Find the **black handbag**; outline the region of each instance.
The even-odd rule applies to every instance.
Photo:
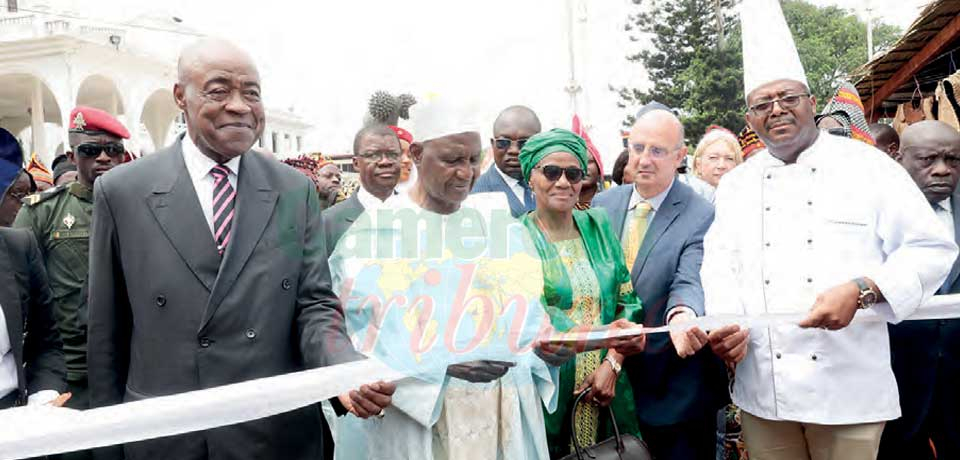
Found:
[[[560,460],[652,460],[653,458],[645,442],[631,434],[620,434],[612,408],[608,407],[614,432],[614,436],[591,446],[581,447],[575,435],[575,427],[576,407],[590,390],[589,389],[580,393],[576,398],[571,415],[571,434],[575,452],[561,458]]]

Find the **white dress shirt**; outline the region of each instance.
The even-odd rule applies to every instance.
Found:
[[[524,198],[524,188],[520,181],[506,174],[500,170],[495,162],[492,166],[496,171],[503,179],[508,186],[508,188],[512,191],[521,204],[526,205]]]
[[[18,372],[15,357],[13,353],[12,344],[9,335],[3,310],[0,307],[0,398],[7,396],[13,391],[18,390]],[[28,396],[28,405],[44,404],[58,397],[60,393],[55,390],[42,390]]]
[[[936,214],[947,228],[951,237],[955,239],[955,231],[954,220],[952,212],[952,207],[951,198],[949,197],[944,200],[936,204],[935,209]]]
[[[818,294],[858,277],[872,278],[887,301],[860,314],[878,314],[891,323],[903,320],[934,294],[945,279],[957,254],[957,247],[918,188],[901,166],[865,143],[823,134],[790,166],[763,150],[727,174],[717,189],[715,219],[705,238],[701,276],[708,315],[731,314],[804,313],[810,310]],[[887,325],[882,322],[858,323],[838,331],[803,329],[790,325],[751,329],[746,358],[737,366],[733,400],[744,410],[760,418],[832,425],[876,422],[898,418],[900,413],[897,385],[891,369]]]
[[[183,136],[182,147],[184,161],[197,195],[205,218],[211,231],[211,235],[215,235],[213,215],[214,215],[213,204],[214,177],[210,173],[211,169],[219,163],[203,154],[192,141],[188,133]],[[230,171],[228,179],[232,187],[237,191],[237,181],[240,165],[240,155],[228,161],[225,165]]]
[[[399,196],[396,190],[385,200],[381,200],[367,191],[365,189],[361,184],[356,193],[358,199],[365,210],[371,210],[378,209],[382,207],[390,208],[392,203],[397,200],[398,196]]]

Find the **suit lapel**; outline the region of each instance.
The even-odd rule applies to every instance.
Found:
[[[650,254],[657,243],[669,227],[676,219],[686,204],[679,181],[675,181],[649,226],[631,271],[631,278],[635,279],[642,270]]]
[[[163,154],[168,155],[169,167],[157,169],[161,177],[148,200],[148,205],[166,236],[177,252],[200,282],[210,291],[216,278],[220,257],[217,253],[216,246],[200,205],[198,197],[184,161],[180,142],[176,142],[171,151]]]
[[[348,228],[353,222],[354,223],[359,216],[363,213],[364,209],[357,196],[357,193],[354,193],[347,201],[350,212],[345,212],[343,218],[346,223]]]
[[[0,237],[0,308],[3,308],[3,316],[6,323],[7,333],[10,338],[10,348],[13,352],[13,357],[17,364],[17,378],[22,389],[23,385],[23,308],[20,304],[19,284],[13,274],[13,267],[10,261],[10,252],[5,238]]]
[[[955,240],[960,245],[960,188],[958,188],[952,196],[951,203],[951,209],[953,220]],[[954,261],[954,262],[946,280],[940,289],[940,293],[945,294],[951,293],[954,284],[960,275],[960,257]]]
[[[254,152],[246,152],[241,159],[240,170],[237,183],[236,219],[232,226],[232,236],[225,253],[201,325],[201,331],[213,316],[225,297],[232,287],[262,236],[275,207],[279,194],[271,188],[263,174],[263,166],[259,164],[260,158]]]
[[[18,291],[20,287],[15,278],[13,268],[10,261],[11,255],[5,239],[0,236],[0,306],[3,312],[9,337],[11,349],[13,350],[18,370],[22,369],[23,355],[23,324],[22,307],[20,303],[20,296]]]
[[[617,193],[613,197],[612,209],[616,212],[609,213],[611,218],[611,224],[618,237],[622,240],[623,237],[624,225],[629,204],[633,189],[631,185],[626,187],[620,187],[610,193]]]
[[[491,165],[487,172],[494,184],[494,189],[498,189],[502,191],[506,194],[511,211],[515,215],[521,215],[525,213],[525,206],[516,196],[512,189],[508,185],[500,174],[496,169],[496,165]]]

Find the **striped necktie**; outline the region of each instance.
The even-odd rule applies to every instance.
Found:
[[[633,216],[629,223],[627,239],[624,249],[624,255],[627,269],[632,271],[633,266],[646,233],[648,226],[647,218],[652,210],[651,204],[645,201],[637,204],[633,212]]]
[[[217,246],[218,253],[222,256],[230,240],[231,236],[232,221],[234,216],[234,208],[236,192],[229,180],[230,169],[224,165],[217,165],[211,169],[210,174],[214,177],[213,200],[213,221],[214,235]]]

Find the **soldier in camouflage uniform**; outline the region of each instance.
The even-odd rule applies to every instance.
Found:
[[[54,298],[56,317],[64,345],[68,374],[68,389],[73,395],[66,405],[71,408],[84,409],[90,407],[87,388],[86,283],[88,271],[88,249],[93,206],[93,183],[98,177],[123,161],[125,149],[121,140],[129,138],[129,133],[116,119],[101,110],[79,106],[71,112],[69,134],[70,151],[66,156],[77,166],[78,180],[26,197],[13,226],[33,230],[40,245]],[[62,458],[88,458],[68,456]]]

